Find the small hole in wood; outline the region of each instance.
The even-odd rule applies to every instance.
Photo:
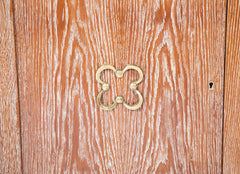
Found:
[[[213,90],[214,84],[213,82],[209,82],[209,89],[212,90]]]

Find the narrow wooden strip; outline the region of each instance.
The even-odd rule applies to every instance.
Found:
[[[0,2],[0,173],[21,173],[21,155],[20,134],[19,111],[17,77],[16,66],[15,47],[14,38],[13,15],[12,0],[5,0]]]
[[[232,173],[240,173],[240,0],[228,0],[228,7],[227,28],[226,55],[225,78],[225,89],[224,122],[224,138],[223,159],[223,170],[225,174]]]

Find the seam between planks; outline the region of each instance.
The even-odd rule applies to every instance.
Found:
[[[16,61],[16,65],[17,79],[17,86],[18,100],[18,104],[19,120],[20,136],[20,140],[21,156],[21,170],[22,174],[24,173],[23,166],[23,150],[22,145],[23,147],[22,143],[23,145],[22,138],[22,128],[21,111],[21,106],[20,102],[21,102],[20,98],[19,77],[18,61],[17,52],[17,46],[16,33],[15,16],[14,4],[14,0],[12,0],[13,19],[13,25],[14,41],[15,57]]]
[[[223,174],[223,161],[224,151],[223,153],[224,147],[224,118],[225,112],[224,108],[225,104],[225,87],[226,75],[225,71],[226,73],[226,54],[227,38],[227,24],[228,20],[227,22],[228,12],[228,0],[226,0],[226,10],[225,25],[225,39],[224,54],[224,63],[223,78],[223,105],[222,120],[222,148],[221,163],[221,173]]]

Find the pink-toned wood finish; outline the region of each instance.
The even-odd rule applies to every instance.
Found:
[[[28,173],[127,173],[221,173],[222,155],[223,84],[226,0],[167,0],[77,0],[14,0],[17,54],[20,83],[20,90],[23,148],[23,172]],[[120,104],[114,111],[103,111],[99,109],[96,100],[97,95],[101,88],[95,78],[96,69],[103,64],[110,64],[121,70],[126,64],[135,64],[142,68],[144,75],[144,82],[138,87],[144,98],[143,107],[137,111],[129,111]],[[127,101],[133,103],[137,97],[126,87],[138,75],[134,72],[127,73],[123,79],[117,79],[109,70],[103,75],[106,80],[110,82],[112,88],[104,98],[104,103],[109,103],[118,95],[122,94]],[[210,80],[214,83],[213,89],[209,89]]]
[[[223,171],[225,174],[234,173],[240,173],[240,106],[240,61],[240,0],[228,0],[228,7],[227,30],[226,54],[225,79],[225,99],[224,112],[225,110],[224,117],[224,138],[223,159]]]
[[[21,173],[21,157],[20,134],[19,111],[18,94],[17,81],[16,60],[15,53],[14,34],[13,17],[12,0],[4,0],[0,2],[0,174],[9,173]]]

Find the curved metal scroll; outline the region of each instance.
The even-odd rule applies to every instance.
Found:
[[[137,85],[143,80],[143,73],[141,69],[138,66],[134,65],[128,65],[122,70],[117,70],[111,65],[103,65],[97,70],[96,75],[96,79],[101,85],[102,83],[102,89],[98,95],[97,98],[97,102],[100,107],[104,110],[110,110],[114,109],[117,105],[118,104],[123,104],[127,109],[132,110],[136,110],[140,108],[143,102],[143,98],[141,94],[137,89]],[[105,92],[109,90],[110,86],[107,82],[104,82],[101,78],[101,73],[105,70],[112,70],[118,78],[122,78],[124,73],[129,70],[135,70],[138,72],[139,76],[138,80],[131,83],[130,85],[130,89],[137,93],[137,94],[139,98],[137,103],[133,105],[131,105],[127,104],[122,96],[117,96],[113,103],[110,105],[104,105],[101,100],[102,96]]]

